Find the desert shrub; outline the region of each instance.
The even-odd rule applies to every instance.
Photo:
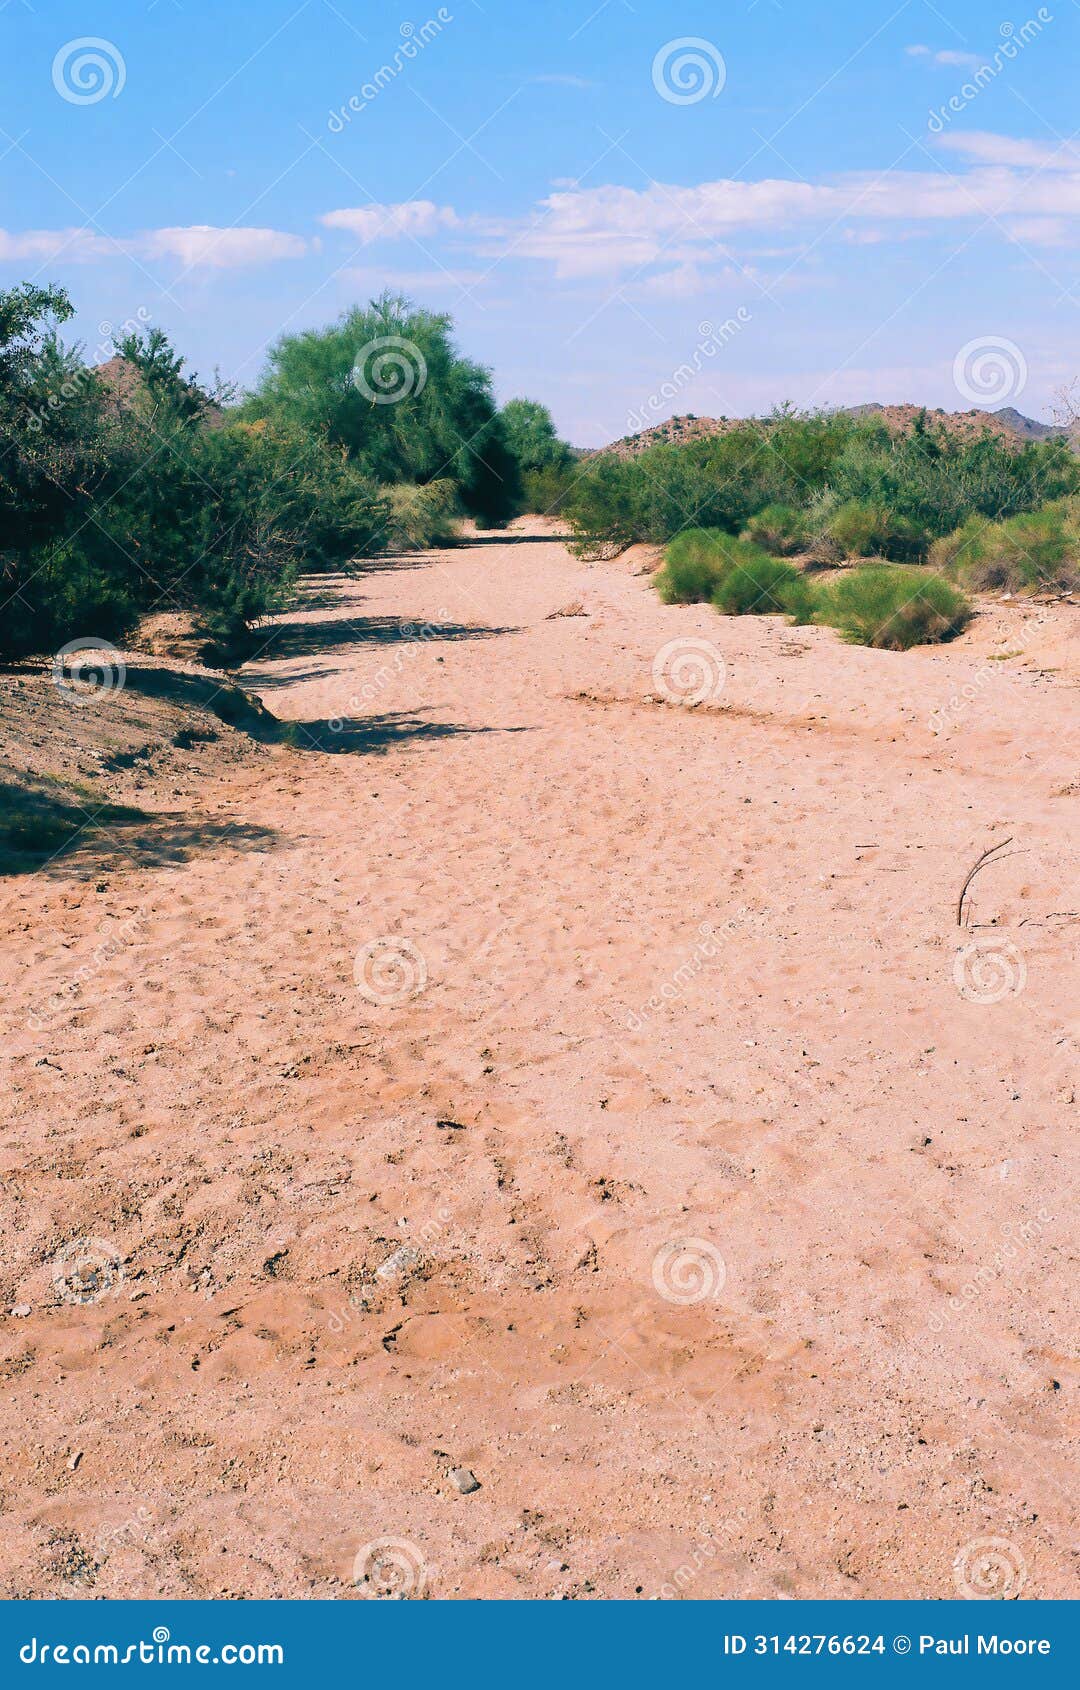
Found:
[[[826,531],[842,557],[882,556],[898,562],[915,562],[925,557],[930,538],[913,519],[902,516],[884,506],[849,500],[839,506],[828,521]]]
[[[577,534],[623,546],[640,539],[663,544],[689,524],[742,532],[772,505],[808,511],[808,554],[821,562],[836,561],[838,544],[810,513],[823,500],[838,509],[850,505],[878,512],[874,522],[846,536],[848,556],[878,553],[903,563],[923,559],[930,540],[958,527],[972,513],[999,520],[1080,491],[1080,465],[1059,441],[1039,441],[1018,446],[992,435],[965,439],[922,416],[908,434],[893,434],[880,422],[840,414],[800,416],[786,409],[763,421],[745,423],[683,445],[657,445],[633,458],[602,453],[584,461],[564,507]]]
[[[578,472],[576,457],[563,463],[522,470],[522,507],[525,512],[550,515],[562,515],[572,493]]]
[[[730,565],[723,543],[730,538],[715,530],[689,529],[676,536],[666,549],[664,566],[655,578],[655,584],[665,604],[707,602]]]
[[[76,632],[94,631],[99,637],[117,638],[138,616],[138,599],[124,571],[104,570],[80,552],[74,538],[92,521],[95,504],[108,484],[113,453],[112,427],[104,408],[100,385],[75,352],[61,345],[57,328],[74,310],[64,290],[27,284],[0,294],[0,583],[4,608],[0,620],[0,653],[16,656],[56,647]]]
[[[904,650],[918,644],[932,643],[950,638],[961,630],[971,614],[968,602],[955,586],[941,577],[921,569],[871,564],[842,574],[819,589],[815,619],[839,630],[847,641],[883,649]]]
[[[878,506],[911,521],[933,538],[957,528],[973,512],[997,520],[1075,491],[1080,485],[1080,465],[1059,441],[1028,442],[1021,446],[990,433],[973,439],[951,432],[922,413],[907,434],[892,434],[880,423],[861,424],[830,468],[829,484],[840,498]]]
[[[559,511],[572,485],[578,455],[558,436],[548,408],[536,401],[519,398],[508,401],[501,410],[499,418],[506,444],[517,464],[521,479],[521,511],[553,514]]]
[[[390,551],[407,551],[451,544],[458,537],[460,512],[455,482],[446,479],[421,486],[407,485],[392,487],[389,491],[389,515],[386,527],[386,541]]]
[[[797,568],[781,559],[774,558],[748,542],[715,530],[686,530],[667,547],[664,567],[655,579],[657,588],[666,603],[710,602],[724,615],[788,613],[800,621],[810,620],[813,604],[811,585]]]
[[[773,557],[744,542],[731,542],[727,558],[727,567],[711,593],[711,601],[715,608],[727,615],[787,613],[799,622],[811,621],[814,600],[811,585],[798,569],[781,559]]]
[[[810,528],[806,512],[788,505],[770,504],[750,518],[743,532],[743,537],[766,552],[776,556],[790,556],[805,550],[810,536]]]
[[[995,525],[975,516],[952,534],[936,542],[931,554],[932,562],[975,590],[1004,589],[1015,592],[1038,590],[1069,590],[1080,586],[1080,520],[1074,500],[1062,500],[1046,505],[1040,510],[1019,514]]]

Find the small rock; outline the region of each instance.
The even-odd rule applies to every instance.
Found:
[[[480,1483],[470,1470],[456,1466],[448,1472],[450,1480],[462,1495],[467,1495],[481,1488]]]
[[[10,1312],[13,1317],[22,1318],[30,1315],[31,1311],[31,1305],[23,1303],[12,1307]]]
[[[72,1453],[68,1460],[67,1465],[70,1471],[76,1471],[83,1457],[83,1452],[80,1450]]]

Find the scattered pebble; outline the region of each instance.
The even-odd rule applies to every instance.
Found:
[[[449,1477],[459,1492],[464,1495],[470,1494],[480,1488],[480,1482],[470,1470],[460,1467],[456,1467],[450,1470]]]
[[[31,1311],[31,1305],[23,1303],[15,1305],[11,1308],[10,1312],[13,1317],[22,1318],[30,1315]]]

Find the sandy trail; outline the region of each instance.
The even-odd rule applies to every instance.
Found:
[[[949,1596],[992,1577],[1032,1598],[1071,1591],[1069,1123],[1076,1072],[1076,609],[994,606],[951,648],[893,655],[843,647],[831,632],[662,605],[632,564],[580,564],[536,522],[511,533],[322,585],[244,680],[297,729],[297,745],[227,774],[203,803],[265,843],[77,883],[57,875],[4,884],[8,1118],[4,1139],[2,1571],[9,1594],[353,1596],[389,1581],[431,1596]],[[28,1020],[86,952],[104,910],[133,924],[74,1007],[29,1032]],[[105,1246],[104,1293],[75,1303],[54,1292],[56,1254],[75,1237]],[[693,710],[663,701],[684,650],[653,666],[670,641],[694,641],[717,696]],[[976,878],[960,929],[955,900],[981,850],[1011,835],[1012,844]],[[481,1483],[466,1495],[449,1475],[460,1467]]]

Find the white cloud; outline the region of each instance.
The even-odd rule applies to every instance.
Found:
[[[380,239],[391,239],[406,235],[422,236],[434,234],[441,229],[458,227],[460,221],[452,208],[438,205],[431,201],[419,200],[394,204],[381,204],[374,202],[362,207],[337,209],[321,215],[320,221],[325,227],[347,231],[367,243]]]
[[[905,50],[909,56],[927,58],[934,64],[948,67],[979,68],[985,61],[977,54],[950,49],[935,50],[924,44],[909,45]]]
[[[82,228],[69,228],[57,230],[33,230],[16,233],[0,229],[0,260],[42,262],[61,258],[74,263],[91,262],[105,257],[123,255],[126,250],[121,244]]]
[[[220,228],[208,225],[195,225],[186,227],[170,227],[147,232],[133,244],[140,255],[147,258],[174,257],[190,268],[234,268],[281,259],[302,257],[307,249],[306,242],[300,237],[272,229],[244,227]]]
[[[1069,244],[1076,238],[1077,230],[1064,219],[1051,217],[1037,218],[1018,218],[1007,223],[1007,233],[1013,240],[1025,246],[1042,246],[1055,247]]]
[[[939,146],[978,163],[1044,170],[1080,170],[1080,148],[1071,143],[1047,144],[1004,136],[983,130],[942,134],[937,142]]]
[[[144,259],[175,258],[187,267],[229,268],[300,256],[308,249],[304,239],[272,229],[248,228],[218,228],[206,225],[149,230],[136,236],[114,240],[85,228],[27,231],[15,234],[0,230],[0,260],[86,263],[121,257]]]

